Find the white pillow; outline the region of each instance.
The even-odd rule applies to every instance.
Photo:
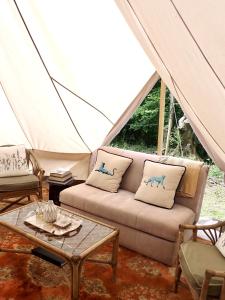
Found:
[[[12,146],[0,147],[0,177],[6,177],[15,176],[28,175],[29,171],[27,163],[25,146],[23,145],[18,145],[16,146]]]
[[[224,257],[225,257],[225,232],[224,232],[217,241],[215,245]]]
[[[117,192],[121,182],[123,175],[132,162],[133,160],[129,158],[114,154],[110,153],[100,149],[97,155],[97,160],[93,170],[92,171],[86,181],[86,184],[99,188],[106,191],[113,192]]]
[[[174,202],[174,198],[176,190],[183,175],[185,171],[185,166],[179,166],[164,164],[158,162],[154,162],[149,160],[146,160],[144,165],[143,176],[141,183],[135,195],[135,199],[151,204],[165,208],[172,208]]]

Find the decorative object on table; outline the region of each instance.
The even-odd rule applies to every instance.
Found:
[[[43,217],[43,214],[44,208],[46,204],[46,202],[44,201],[37,201],[36,204],[37,202],[37,207],[35,211],[33,213],[41,217]]]
[[[61,213],[60,212],[57,216],[57,218],[55,222],[53,224],[58,227],[61,228],[65,228],[71,224],[72,222],[71,217],[68,216]]]
[[[67,235],[72,236],[69,234],[77,230],[82,224],[82,220],[72,217],[64,215],[58,212],[56,221],[54,222],[46,222],[43,218],[38,215],[33,215],[25,219],[25,223],[45,231],[45,232],[56,236],[60,236]]]
[[[52,223],[56,221],[57,217],[57,209],[55,205],[54,204],[53,200],[48,200],[48,201],[43,208],[43,220],[48,223]]]
[[[48,179],[48,182],[55,183],[61,184],[59,183],[64,184],[68,183],[73,180],[72,174],[71,171],[61,168],[55,170],[51,172],[50,171],[50,175]]]
[[[48,182],[60,184],[65,184],[69,183],[75,179],[72,177],[72,173],[71,175],[68,175],[64,178],[56,178],[52,177],[52,176],[48,178]]]
[[[59,168],[50,172],[50,176],[53,176],[61,178],[69,174],[71,174],[71,171],[68,170],[63,168]]]
[[[74,182],[74,178],[72,177],[67,180],[65,181],[60,182],[62,181],[57,181],[53,180],[55,181],[51,180],[47,180],[49,184],[52,183],[52,184],[63,185],[70,184]]]

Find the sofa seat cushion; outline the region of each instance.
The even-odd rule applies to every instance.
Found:
[[[25,176],[6,177],[4,177],[0,178],[0,192],[13,191],[15,191],[23,189],[25,190],[37,188],[39,185],[39,180],[37,176],[33,175],[23,175]]]
[[[89,186],[85,184],[80,184],[64,190],[60,193],[60,201],[65,204],[104,218],[150,234],[173,242],[177,240],[178,228],[179,224],[184,223],[193,223],[195,215],[193,211],[186,207],[176,204],[170,210],[158,207],[141,202],[134,199],[134,193],[122,189],[118,189],[118,193],[114,194]]]

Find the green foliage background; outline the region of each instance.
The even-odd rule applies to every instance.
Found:
[[[126,125],[112,142],[113,145],[122,146],[126,145],[128,147],[132,145],[138,145],[144,149],[149,148],[153,149],[156,147],[157,143],[158,128],[159,110],[160,86],[160,82],[159,80],[152,90],[146,97],[140,106],[135,112],[131,118]],[[169,103],[169,89],[166,93],[165,118],[165,131],[168,125]],[[171,137],[171,146],[176,148],[177,142],[176,126],[174,126]],[[178,119],[182,117],[183,113],[178,103],[176,101],[175,106],[176,114]]]
[[[132,117],[121,131],[111,143],[112,146],[146,152],[154,152],[157,146],[158,128],[159,110],[160,88],[161,81],[159,80],[155,86],[145,98],[143,102],[135,112]],[[180,106],[177,101],[174,101],[174,105],[175,115],[173,121],[173,125],[170,137],[169,146],[169,154],[177,156],[181,156],[180,146],[183,142],[182,138],[177,127],[177,123],[179,119],[183,116],[183,112]],[[193,135],[193,142],[196,146],[198,158],[202,159],[210,163],[211,161],[195,135]],[[166,94],[165,113],[164,134],[164,138],[166,137],[168,126],[168,121],[170,101],[170,93],[167,88]]]

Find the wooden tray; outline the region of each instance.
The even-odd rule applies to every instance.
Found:
[[[72,217],[71,219],[71,223],[67,226],[64,229],[63,227],[61,228],[53,223],[48,223],[43,220],[41,216],[35,214],[35,215],[28,217],[24,222],[40,229],[46,232],[56,236],[62,236],[74,231],[80,227],[82,223],[82,220],[79,220]],[[62,215],[58,214],[56,222],[60,224],[61,223],[60,220],[57,219],[62,217],[60,216]]]

